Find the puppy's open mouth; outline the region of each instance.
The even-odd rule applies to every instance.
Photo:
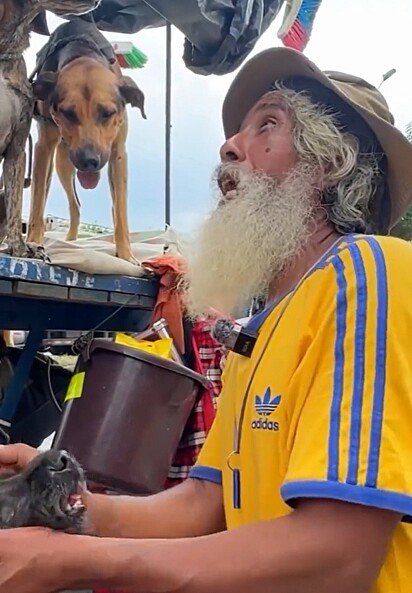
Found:
[[[75,493],[69,495],[65,508],[65,512],[71,514],[69,513],[85,510],[85,506],[83,502],[81,494]]]
[[[95,189],[99,183],[100,177],[100,171],[83,171],[77,170],[77,177],[83,189]]]
[[[78,480],[80,481],[74,483],[69,492],[63,493],[58,503],[60,508],[60,512],[64,515],[70,517],[83,514],[86,510],[83,500],[83,494],[86,489],[86,485],[83,479]]]

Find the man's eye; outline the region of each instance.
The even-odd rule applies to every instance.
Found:
[[[276,126],[278,122],[277,121],[275,118],[266,118],[262,123],[261,128],[264,129],[270,128]]]
[[[60,108],[59,111],[62,116],[69,122],[74,124],[79,122],[76,114],[74,110],[70,109],[64,109]]]

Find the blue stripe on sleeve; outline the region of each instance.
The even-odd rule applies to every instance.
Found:
[[[412,496],[397,492],[346,484],[341,482],[331,482],[318,480],[300,481],[293,481],[284,483],[281,488],[281,496],[286,503],[292,503],[292,501],[301,498],[323,498],[336,500],[394,511],[403,515],[403,521],[409,522],[412,515]]]
[[[361,431],[362,425],[362,409],[364,389],[365,367],[365,342],[367,307],[367,285],[365,268],[360,250],[358,245],[352,244],[348,248],[353,261],[356,283],[356,311],[354,345],[354,358],[353,362],[354,368],[351,413],[350,436],[348,458],[347,483],[352,484],[357,484],[358,476]]]
[[[373,237],[369,237],[368,241],[375,259],[377,284],[377,318],[376,341],[375,377],[374,388],[374,397],[373,402],[368,464],[366,476],[366,486],[372,487],[376,487],[379,468],[379,461],[383,416],[386,375],[387,321],[388,323],[388,286],[386,266],[382,250],[378,242]]]
[[[344,354],[344,342],[346,331],[347,299],[347,284],[345,276],[344,265],[341,258],[337,257],[331,260],[336,272],[336,279],[338,287],[336,307],[337,314],[336,325],[335,358],[335,363],[333,383],[333,390],[331,410],[330,427],[328,449],[328,470],[327,474],[328,480],[334,481],[338,480],[339,470],[339,442],[341,411],[341,405],[343,394],[343,383],[345,359]]]
[[[190,471],[189,477],[192,478],[200,479],[213,482],[217,484],[222,484],[222,472],[219,470],[208,466],[196,465]]]

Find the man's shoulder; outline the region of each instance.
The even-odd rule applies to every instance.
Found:
[[[412,292],[412,242],[390,236],[366,235],[359,235],[345,238],[335,247],[321,263],[308,282],[305,296],[312,305],[314,315],[318,318],[324,314],[325,307],[335,308],[339,300],[343,299],[347,306],[351,303],[357,304],[357,298],[364,298],[370,301],[384,296],[392,301],[402,299],[409,303]]]
[[[378,249],[386,256],[390,257],[402,255],[412,258],[412,243],[404,239],[388,235],[359,235],[354,238],[354,243],[358,245],[360,250]]]
[[[357,237],[345,243],[336,255],[341,261],[347,269],[362,270],[368,275],[372,275],[378,277],[383,275],[387,276],[390,275],[392,279],[399,277],[403,279],[408,275],[412,278],[412,243],[403,239],[391,236],[367,235]]]

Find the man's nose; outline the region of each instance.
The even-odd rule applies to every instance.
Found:
[[[236,134],[227,140],[222,146],[220,150],[220,156],[221,162],[225,163],[232,162],[241,162],[245,159],[244,148],[243,150],[240,134]]]

